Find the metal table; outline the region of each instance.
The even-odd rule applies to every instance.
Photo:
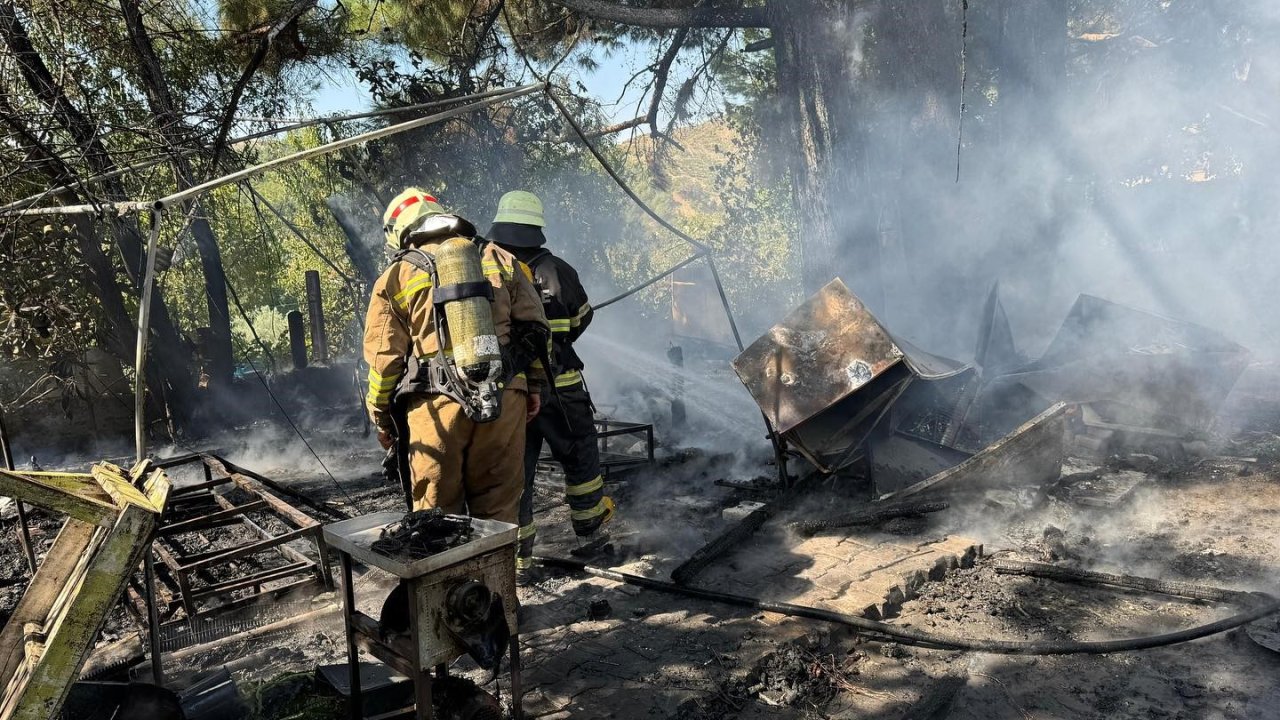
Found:
[[[487,520],[471,520],[475,535],[470,542],[426,558],[408,562],[375,552],[370,546],[379,539],[382,528],[403,518],[402,512],[380,512],[324,526],[324,538],[340,560],[351,691],[350,714],[356,720],[363,718],[358,656],[361,649],[415,681],[416,716],[425,720],[432,717],[432,669],[438,677],[445,675],[448,664],[467,652],[444,627],[445,596],[458,582],[477,579],[504,599],[505,618],[510,632],[511,692],[515,719],[522,719],[519,638],[516,618],[515,555],[518,526]],[[356,609],[352,569],[352,558],[401,578],[407,584],[411,626],[409,635],[384,635],[377,621]]]

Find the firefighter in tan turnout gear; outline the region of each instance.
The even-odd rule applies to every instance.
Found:
[[[477,241],[474,225],[446,212],[433,196],[412,187],[393,199],[382,217],[386,239],[396,255],[374,285],[365,324],[364,357],[369,367],[367,405],[384,449],[399,441],[411,478],[411,509],[441,508],[447,512],[514,523],[523,487],[523,456],[526,423],[538,414],[546,374],[541,358],[547,355],[549,325],[527,267],[496,245]]]
[[[533,509],[533,489],[537,463],[544,441],[564,471],[566,496],[575,535],[591,539],[614,514],[614,501],[605,495],[592,403],[582,377],[584,365],[572,346],[592,320],[593,313],[585,291],[574,268],[545,248],[543,205],[533,193],[515,190],[503,196],[487,239],[511,253],[530,268],[541,292],[545,311],[552,331],[554,391],[544,392],[542,412],[528,425],[524,469],[524,492],[520,509],[520,540],[516,566],[527,578],[536,534]]]

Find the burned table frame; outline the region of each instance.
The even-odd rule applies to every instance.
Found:
[[[635,423],[596,418],[595,422],[600,456],[601,472],[606,479],[635,469],[641,466],[654,464],[654,428],[653,424]],[[644,436],[645,448],[645,455],[634,455],[619,451],[613,447],[615,437]],[[539,458],[540,469],[548,470],[555,459],[549,451],[545,451]]]
[[[275,594],[313,584],[327,588],[334,587],[328,552],[320,523],[283,500],[262,482],[237,468],[233,472],[222,459],[207,455],[193,455],[160,464],[170,468],[201,462],[205,477],[203,482],[174,489],[153,546],[154,555],[168,572],[161,576],[172,598],[176,589],[178,602],[170,602],[157,620],[168,625],[180,605],[191,624],[228,609],[253,603],[267,593]],[[199,553],[184,554],[179,547],[168,539],[178,534],[235,525],[245,528],[258,539],[245,545]],[[285,561],[285,565],[197,588],[191,580],[215,566],[243,559],[266,551],[275,551]],[[248,516],[255,512],[269,513],[291,529],[276,536]],[[238,506],[215,489],[232,484],[251,498]],[[202,609],[200,603],[250,589],[252,593],[210,609]],[[314,560],[288,545],[296,540],[307,540],[314,544],[318,560]],[[155,573],[148,573],[147,593],[151,599],[156,595]],[[293,580],[284,585],[264,592],[264,583]],[[189,515],[193,510],[201,514],[176,520],[177,514]]]

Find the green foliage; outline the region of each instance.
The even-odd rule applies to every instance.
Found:
[[[7,268],[0,277],[0,352],[5,357],[50,357],[69,347],[82,346],[97,336],[100,317],[99,306],[83,284],[83,270],[71,228],[37,219],[0,222],[0,268]]]

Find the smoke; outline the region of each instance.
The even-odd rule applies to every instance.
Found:
[[[1256,350],[1274,351],[1280,339],[1280,323],[1264,313],[1280,254],[1269,232],[1276,219],[1276,182],[1272,175],[1280,97],[1275,91],[1280,53],[1272,39],[1280,13],[1274,4],[1255,1],[1240,3],[1074,3],[1069,13],[1035,2],[1018,11],[996,4],[971,4],[968,14],[964,132],[957,183],[961,48],[959,4],[856,16],[843,33],[860,87],[843,129],[865,164],[837,170],[857,175],[863,191],[841,217],[849,244],[838,270],[888,326],[938,352],[969,359],[983,294],[998,280],[1017,336],[1031,353],[1048,340],[1078,293],[1085,293],[1209,326]],[[864,283],[867,238],[875,238],[883,280],[883,295]],[[896,13],[919,14],[920,23],[895,31]],[[806,278],[810,286],[825,284],[829,277]]]

